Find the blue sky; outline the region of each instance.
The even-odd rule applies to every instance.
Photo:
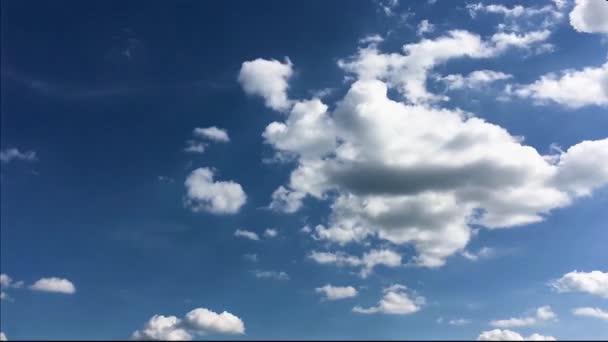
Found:
[[[608,339],[608,115],[608,2],[596,0],[526,2],[386,1],[128,2],[32,1],[2,1],[0,251],[2,297],[0,328],[5,339],[577,339]]]

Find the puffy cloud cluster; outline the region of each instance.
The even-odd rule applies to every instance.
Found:
[[[201,211],[206,211],[215,214],[232,214],[237,213],[246,201],[247,197],[240,184],[230,181],[214,181],[214,172],[209,168],[199,168],[192,171],[185,181],[185,186],[187,190],[186,199],[186,205],[196,212]]]
[[[324,295],[324,299],[329,300],[337,300],[354,297],[358,295],[358,291],[354,287],[350,286],[340,287],[342,286],[333,286],[328,284],[321,287],[315,289],[316,292]]]
[[[552,320],[556,318],[556,314],[552,310],[550,306],[544,306],[537,309],[534,316],[525,317],[519,318],[513,318],[502,320],[495,320],[490,322],[490,325],[495,327],[502,328],[520,327],[529,326],[535,325],[541,322]]]
[[[550,336],[546,336],[535,333],[527,337],[524,337],[518,333],[513,331],[508,330],[494,329],[495,330],[485,331],[480,334],[477,339],[479,341],[557,341],[554,337]]]
[[[384,294],[383,298],[379,301],[377,305],[367,308],[356,306],[351,310],[354,312],[364,314],[373,314],[378,313],[400,315],[412,314],[420,310],[425,303],[425,298],[420,296],[413,297],[405,291],[407,289],[404,285],[396,284],[383,289]]]
[[[323,252],[313,251],[307,256],[311,259],[320,264],[332,264],[338,266],[342,266],[361,267],[359,274],[363,279],[370,275],[375,267],[379,265],[390,267],[398,267],[402,265],[402,256],[392,250],[384,249],[375,249],[365,253],[361,258],[340,252],[335,253],[329,252]]]
[[[549,285],[559,292],[581,292],[599,296],[604,298],[608,298],[608,272],[596,271],[586,272],[573,271],[565,274],[560,278],[549,283]]]
[[[605,1],[583,0],[575,0],[575,5],[569,15],[570,23],[576,31],[590,33],[608,33],[608,3]]]
[[[261,96],[265,101],[266,106],[279,111],[289,108],[290,102],[287,96],[288,82],[289,78],[293,75],[292,62],[287,58],[284,64],[276,60],[266,60],[260,58],[252,61],[248,61],[243,63],[237,79],[247,94]]]
[[[270,123],[262,135],[278,152],[294,155],[297,163],[287,184],[278,188],[272,196],[271,209],[297,212],[306,197],[331,201],[331,213],[326,224],[317,226],[313,235],[316,239],[345,244],[375,238],[397,244],[413,245],[417,253],[412,261],[418,265],[435,267],[443,265],[447,257],[464,250],[472,234],[471,224],[491,229],[513,227],[541,221],[551,210],[567,206],[576,198],[608,184],[608,139],[582,142],[556,154],[544,155],[501,127],[459,110],[444,109],[429,105],[428,100],[438,99],[426,89],[427,74],[437,65],[455,58],[478,58],[495,56],[511,48],[526,47],[546,39],[550,33],[541,31],[521,34],[500,32],[485,40],[470,32],[453,30],[442,36],[405,45],[402,53],[381,53],[375,45],[363,48],[353,57],[339,62],[340,67],[358,78],[331,112],[320,99],[297,101],[288,109],[286,121]],[[396,101],[388,96],[389,89],[399,90],[407,102]],[[341,261],[344,265],[361,266],[351,257]]]
[[[215,126],[204,128],[198,128],[198,127],[193,130],[193,135],[198,139],[210,140],[215,142],[226,143],[230,141],[230,139],[227,130],[218,128]],[[208,144],[206,142],[199,140],[188,140],[184,149],[184,151],[194,153],[204,153]]]
[[[135,331],[132,335],[133,340],[192,340],[194,336],[198,335],[217,334],[245,334],[245,329],[243,321],[238,317],[226,311],[219,314],[204,308],[196,308],[186,314],[183,319],[173,316],[155,315],[145,324],[143,329]]]
[[[69,294],[73,294],[77,291],[73,283],[67,279],[60,278],[56,277],[51,277],[49,278],[42,278],[40,279],[30,286],[30,289],[35,291],[50,292]]]
[[[596,318],[608,321],[608,312],[598,308],[586,307],[582,307],[578,308],[575,308],[572,312],[574,315],[590,317]]]

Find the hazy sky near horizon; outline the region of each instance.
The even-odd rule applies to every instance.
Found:
[[[489,1],[269,1],[105,1],[101,2],[12,0],[1,2],[0,203],[0,339],[379,339],[608,339],[608,2],[603,0]]]

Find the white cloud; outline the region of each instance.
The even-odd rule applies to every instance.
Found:
[[[48,278],[42,278],[37,281],[32,285],[31,284],[30,289],[35,291],[52,292],[68,294],[74,294],[76,291],[76,289],[72,282],[67,279],[60,278],[56,277],[52,277]]]
[[[473,253],[465,250],[461,254],[467,259],[472,261],[476,261],[480,259],[490,258],[491,257],[495,255],[496,253],[494,249],[489,247],[483,247],[479,249],[477,253]]]
[[[608,4],[606,1],[584,0],[576,0],[575,5],[570,14],[570,23],[576,31],[590,33],[608,33]]]
[[[438,80],[444,82],[448,87],[448,89],[461,89],[465,88],[472,89],[479,89],[491,83],[511,78],[512,75],[490,70],[478,70],[472,72],[466,76],[459,74],[453,74],[438,78]]]
[[[513,331],[508,330],[494,329],[495,330],[485,331],[480,334],[477,339],[479,341],[555,341],[556,339],[551,336],[546,336],[535,333],[527,337],[524,337],[518,333]]]
[[[237,213],[246,201],[247,197],[240,184],[230,181],[213,181],[214,173],[210,168],[198,168],[190,173],[185,182],[187,191],[186,200],[186,205],[196,212],[201,211],[206,211],[215,214],[232,214]]]
[[[405,291],[407,287],[397,284],[384,289],[384,295],[377,305],[369,308],[363,308],[359,306],[355,306],[352,310],[353,312],[365,314],[372,314],[377,313],[402,315],[415,313],[421,309],[425,302],[425,297],[418,296],[412,299]]]
[[[311,230],[310,226],[306,225],[300,229],[300,232],[303,233],[308,234],[312,232],[312,228]]]
[[[254,270],[252,272],[256,278],[265,278],[277,280],[288,280],[290,279],[289,275],[285,272],[281,271],[272,271]]]
[[[36,151],[26,151],[22,152],[15,148],[10,148],[6,149],[0,151],[0,161],[3,163],[8,163],[13,160],[32,161],[37,161]]]
[[[8,300],[10,297],[5,292],[1,291],[0,292],[0,300]]]
[[[534,316],[525,317],[519,318],[513,318],[502,320],[495,320],[490,322],[490,326],[501,328],[519,327],[530,326],[535,325],[541,322],[553,320],[556,318],[556,314],[552,311],[550,306],[544,306],[537,309]]]
[[[278,234],[278,230],[276,229],[269,228],[264,231],[264,236],[268,238],[273,238],[277,236]]]
[[[185,152],[196,153],[201,154],[205,152],[206,148],[207,145],[205,143],[196,141],[194,140],[189,140],[186,142],[186,146],[184,149]]]
[[[3,332],[0,332],[0,341],[8,341],[8,340],[6,336]]]
[[[363,45],[374,44],[378,44],[384,41],[384,38],[378,34],[372,34],[374,35],[369,35],[359,40],[359,43]]]
[[[435,27],[434,25],[430,23],[427,19],[423,19],[418,25],[417,30],[417,35],[421,36],[425,34],[425,33],[429,33],[434,31]]]
[[[283,111],[288,109],[291,104],[287,96],[288,80],[293,74],[292,63],[287,57],[284,64],[274,59],[268,60],[260,58],[252,61],[247,61],[242,64],[239,74],[238,80],[246,93],[250,95],[257,95],[264,98],[266,106],[278,111]]]
[[[608,321],[608,312],[600,309],[599,308],[583,307],[579,307],[581,308],[576,308],[572,311],[574,315],[590,317],[596,318]]]
[[[359,274],[363,279],[370,275],[376,266],[381,265],[388,267],[397,267],[401,266],[402,256],[392,250],[384,249],[375,249],[364,253],[364,254],[361,258],[343,253],[339,252],[337,253],[312,251],[308,256],[311,259],[320,264],[332,264],[338,266],[342,266],[361,267]]]
[[[574,70],[570,69],[564,70],[559,73],[551,73],[543,75],[537,80],[531,84],[515,86],[512,92],[516,95],[523,98],[530,98],[535,100],[540,104],[550,102],[554,102],[565,107],[576,108],[593,105],[598,106],[608,106],[608,62],[599,67],[587,67],[580,70]]]
[[[257,241],[260,240],[258,235],[254,232],[240,229],[237,229],[234,234],[234,236],[248,239]]]
[[[589,272],[579,272],[575,270],[564,275],[560,278],[554,281],[550,282],[550,285],[559,292],[582,292],[587,293],[605,298],[608,298],[608,272],[604,272],[596,270]]]
[[[238,317],[230,313],[225,311],[219,314],[204,308],[196,308],[186,314],[183,319],[173,316],[154,315],[145,325],[143,329],[135,331],[132,335],[133,340],[192,340],[194,336],[198,335],[217,334],[245,334],[245,329],[243,321]]]
[[[195,136],[208,139],[217,142],[230,142],[230,139],[227,130],[219,128],[215,126],[204,128],[195,128],[193,132]]]
[[[11,277],[6,274],[0,274],[0,288],[21,288],[23,285],[23,281],[16,281],[15,283]]]
[[[272,193],[272,200],[269,206],[270,209],[281,212],[288,213],[293,213],[299,210],[302,206],[302,201],[306,194],[301,192],[287,190],[284,186],[280,186]]]
[[[333,286],[329,284],[324,285],[324,286],[316,288],[315,291],[324,295],[324,299],[331,300],[337,300],[354,297],[358,295],[358,291],[354,287],[350,286],[343,287],[337,286]]]
[[[456,326],[463,326],[471,323],[471,320],[467,319],[462,319],[463,318],[459,319],[452,319],[448,321],[448,324]]]

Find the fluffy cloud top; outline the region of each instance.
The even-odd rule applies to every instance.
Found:
[[[406,286],[397,284],[384,289],[384,295],[377,305],[369,308],[363,308],[359,306],[355,306],[352,311],[357,313],[368,314],[381,313],[385,314],[404,315],[413,313],[419,311],[425,302],[425,298],[420,296],[413,298],[406,292]]]
[[[218,142],[229,142],[230,140],[228,135],[227,130],[218,128],[216,126],[212,126],[207,128],[194,128],[194,135],[203,138]]]
[[[600,319],[608,321],[608,312],[598,308],[584,307],[580,307],[582,308],[576,308],[572,311],[574,315],[591,317]]]
[[[72,282],[67,279],[60,278],[56,277],[52,277],[48,278],[42,278],[37,281],[32,285],[31,284],[30,289],[35,291],[52,292],[68,294],[74,294],[76,291],[76,289]]]
[[[517,86],[513,89],[514,94],[520,97],[534,99],[539,103],[554,102],[561,105],[572,108],[578,108],[591,105],[602,106],[608,105],[608,62],[599,67],[587,67],[580,70],[565,70],[558,73],[550,73],[542,76],[535,82],[527,85]],[[605,3],[601,1],[595,1],[598,3]],[[608,3],[604,6],[608,7]]]
[[[575,5],[570,14],[570,23],[576,31],[590,33],[608,33],[608,3],[605,1],[583,0],[575,0]]]
[[[242,238],[244,238],[257,241],[260,240],[258,235],[257,234],[257,233],[251,231],[239,229],[237,229],[234,234],[234,236]]]
[[[26,151],[22,152],[16,148],[10,148],[0,151],[0,160],[2,163],[6,163],[10,162],[14,160],[31,161],[37,161],[36,151]]]
[[[354,287],[350,286],[343,287],[337,286],[333,286],[328,284],[321,287],[316,288],[315,291],[324,295],[324,299],[329,300],[336,300],[354,297],[357,296],[358,292]]]
[[[495,330],[485,331],[480,334],[477,339],[479,341],[555,341],[556,339],[551,336],[546,336],[535,333],[527,337],[524,337],[518,333],[513,331],[508,330],[494,329]]]
[[[198,168],[190,173],[185,182],[187,191],[186,198],[186,203],[194,212],[205,211],[215,214],[232,214],[237,213],[246,201],[247,197],[240,184],[230,181],[213,181],[214,173],[210,168]]]
[[[582,292],[587,293],[605,298],[608,298],[608,272],[604,272],[596,270],[589,272],[583,272],[573,271],[563,275],[562,277],[554,281],[550,282],[550,285],[559,292]]]
[[[264,98],[266,106],[278,111],[282,111],[289,108],[290,102],[287,96],[288,82],[293,73],[292,64],[290,60],[286,59],[285,63],[275,60],[256,59],[252,61],[247,61],[242,64],[238,77],[239,82],[247,94],[260,96]]]
[[[495,327],[502,328],[519,327],[530,326],[535,325],[541,322],[555,319],[556,316],[554,312],[552,311],[550,306],[544,306],[537,309],[535,315],[527,317],[519,318],[513,318],[502,320],[495,320],[490,322],[490,325]]]
[[[217,334],[245,334],[245,329],[243,321],[238,317],[230,313],[225,311],[219,314],[204,308],[196,308],[186,314],[183,319],[173,316],[154,315],[145,325],[143,329],[135,331],[132,335],[133,340],[192,340],[194,336],[198,335]]]

